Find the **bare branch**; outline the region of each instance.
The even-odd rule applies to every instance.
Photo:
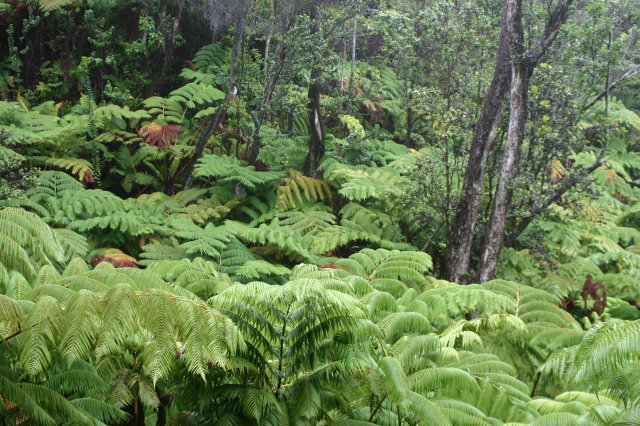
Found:
[[[636,75],[640,74],[640,64],[633,67],[627,71],[620,77],[609,84],[608,88],[607,88],[600,93],[592,100],[585,105],[582,109],[582,111],[586,111],[594,105],[601,99],[606,96],[607,92],[609,92],[617,87],[621,83],[625,80]]]
[[[599,167],[604,163],[604,155],[606,152],[607,147],[605,147],[595,161],[587,167],[562,180],[559,188],[540,204],[534,207],[527,216],[526,216],[517,224],[515,228],[508,236],[506,245],[511,246],[519,236],[538,215],[563,196],[567,191],[573,187],[582,179]]]

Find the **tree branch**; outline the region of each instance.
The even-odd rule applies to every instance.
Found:
[[[229,70],[229,85],[227,93],[223,101],[218,107],[215,116],[210,120],[200,136],[196,144],[194,153],[189,162],[187,168],[185,182],[183,189],[185,190],[190,188],[193,182],[195,166],[201,157],[208,141],[224,117],[227,107],[233,98],[237,97],[238,91],[236,84],[237,63],[240,56],[244,34],[246,21],[244,14],[237,23]]]
[[[606,151],[607,147],[605,147],[594,163],[574,174],[569,178],[563,179],[559,188],[542,203],[531,210],[530,214],[526,216],[518,223],[513,231],[508,235],[507,242],[507,246],[512,246],[515,241],[519,236],[535,218],[539,214],[555,202],[570,189],[578,183],[583,178],[588,175],[604,163],[604,154]]]
[[[569,8],[573,1],[574,0],[566,0],[559,3],[551,13],[545,26],[543,33],[540,37],[537,46],[531,48],[527,56],[528,66],[533,67],[551,46],[557,35],[562,25],[567,19]]]
[[[609,86],[600,93],[592,100],[585,105],[581,110],[584,112],[590,108],[601,99],[606,96],[607,92],[609,92],[617,87],[623,81],[640,73],[640,64],[633,67],[626,72],[620,77],[609,84]]]

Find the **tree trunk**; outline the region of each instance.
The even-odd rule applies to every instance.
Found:
[[[269,66],[269,57],[271,40],[273,35],[274,29],[274,24],[273,20],[276,19],[276,14],[275,9],[274,0],[269,0],[270,14],[271,12],[269,19],[269,23],[266,36],[264,52],[264,63],[263,67],[265,74],[268,70]]]
[[[515,175],[521,144],[523,139],[527,115],[527,103],[529,68],[523,55],[524,51],[524,34],[522,24],[522,0],[507,0],[507,17],[511,56],[514,60],[512,66],[509,109],[510,113],[507,137],[497,186],[489,228],[484,244],[478,269],[478,282],[484,282],[492,279],[496,268],[498,258],[504,242],[505,226],[510,204],[510,185]]]
[[[234,43],[230,63],[228,91],[223,102],[219,105],[215,115],[211,118],[202,132],[196,144],[194,153],[187,167],[186,177],[184,187],[185,190],[190,188],[193,182],[193,174],[195,166],[202,155],[207,142],[223,119],[228,105],[233,98],[237,96],[238,90],[236,83],[237,78],[236,73],[237,62],[240,55],[246,20],[246,15],[242,14],[240,19],[236,27],[236,32],[234,36]]]
[[[164,53],[162,65],[157,72],[152,74],[152,81],[146,91],[146,96],[153,96],[157,91],[159,86],[164,80],[174,57],[178,32],[184,8],[184,3],[180,2],[177,2],[177,7],[178,9],[171,25],[171,34],[164,34]]]
[[[481,114],[476,125],[472,139],[469,159],[465,174],[461,197],[456,210],[456,214],[448,238],[445,266],[445,276],[449,281],[460,282],[464,280],[464,275],[469,269],[472,244],[481,197],[488,154],[492,147],[502,110],[502,104],[508,90],[511,76],[508,36],[506,24],[506,4],[502,16],[500,35],[493,78],[483,103]]]
[[[250,112],[254,125],[254,129],[247,144],[246,152],[246,159],[249,164],[255,165],[260,152],[261,144],[260,129],[269,112],[269,107],[271,102],[272,96],[285,69],[288,43],[281,42],[278,49],[273,65],[269,70],[268,74],[265,78],[265,82],[262,90],[263,95],[255,111]],[[287,20],[286,26],[283,30],[284,39],[291,28],[292,22]]]
[[[405,136],[404,145],[408,147],[409,148],[415,148],[412,138],[412,133],[414,121],[414,113],[413,108],[409,107],[407,110],[407,117],[406,132]]]
[[[353,86],[355,74],[356,66],[356,56],[357,34],[357,16],[354,16],[353,21],[352,41],[351,64],[351,70],[349,82],[349,87],[350,93],[353,93]]]
[[[322,70],[320,66],[321,58],[317,58],[311,71],[311,82],[308,91],[309,112],[308,121],[310,134],[309,145],[309,151],[305,162],[304,169],[305,175],[315,178],[321,177],[318,169],[319,163],[325,152],[324,131],[322,121],[320,100],[321,84],[320,79],[322,75]],[[321,35],[321,16],[319,6],[314,6],[311,12],[311,18],[313,21],[313,25],[311,33],[312,37],[317,37]]]
[[[527,102],[529,82],[530,77],[536,65],[551,46],[557,35],[561,26],[566,20],[571,0],[559,3],[551,13],[538,43],[528,53],[525,49],[524,31],[522,23],[522,0],[506,0],[505,5],[507,12],[507,26],[509,37],[510,52],[513,59],[511,67],[512,71],[510,95],[510,114],[508,131],[496,193],[494,198],[493,209],[487,235],[483,245],[477,276],[478,282],[485,282],[493,279],[500,253],[505,241],[505,228],[511,205],[511,191],[509,186],[515,175],[527,119]]]

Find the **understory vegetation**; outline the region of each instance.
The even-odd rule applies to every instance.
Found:
[[[228,0],[0,0],[0,424],[5,425],[640,425],[640,14],[637,0],[464,0]]]

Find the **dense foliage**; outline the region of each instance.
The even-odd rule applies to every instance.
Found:
[[[219,425],[589,425],[640,424],[640,88],[639,2],[632,0],[552,0],[384,1],[346,0],[6,0],[0,6],[0,424]]]

